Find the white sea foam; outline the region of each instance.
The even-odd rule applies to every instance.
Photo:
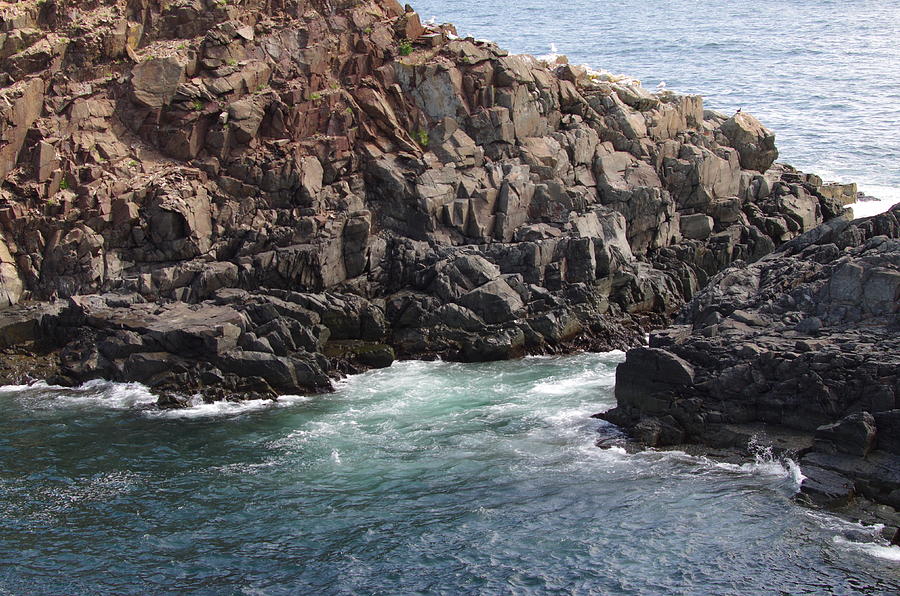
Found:
[[[724,462],[715,462],[711,464],[716,468],[730,472],[746,474],[777,477],[790,478],[798,489],[804,478],[799,466],[792,460],[788,458],[782,461],[776,460],[769,461],[761,460],[740,464],[736,464]]]
[[[551,43],[549,47],[549,53],[536,56],[535,57],[538,61],[543,61],[549,64],[554,64],[559,57],[558,49],[555,43]]]
[[[595,371],[587,371],[568,378],[559,379],[557,378],[537,383],[531,390],[535,394],[554,395],[567,395],[586,388],[607,387],[612,387],[614,383],[614,372],[604,373],[599,373]]]
[[[768,476],[790,478],[797,491],[805,478],[798,464],[790,458],[779,458],[774,455],[771,447],[758,443],[756,437],[750,440],[748,447],[750,452],[754,454],[754,461],[741,464],[734,464],[723,462],[714,463],[715,467],[729,471]]]
[[[892,206],[900,201],[900,188],[880,185],[858,184],[858,189],[865,194],[880,199],[877,201],[868,201],[858,202],[850,205],[854,213],[854,217],[859,218],[874,215],[885,212]]]
[[[37,381],[33,383],[17,385],[4,385],[0,386],[0,393],[17,393],[30,390],[32,391],[65,389],[64,387],[53,385],[49,385],[44,381]]]
[[[873,542],[858,542],[847,539],[841,536],[834,536],[832,539],[833,543],[848,550],[854,550],[882,559],[896,562],[900,562],[900,546],[880,544]]]
[[[0,388],[0,392],[11,394],[15,399],[20,400],[34,408],[45,409],[54,409],[72,407],[96,407],[120,410],[146,407],[155,403],[157,399],[146,386],[138,383],[118,383],[102,380],[93,380],[76,387],[65,387],[49,385],[44,382],[38,382],[28,385],[6,386]]]
[[[193,398],[193,405],[187,408],[160,410],[145,410],[145,415],[156,418],[180,419],[232,416],[260,410],[289,406],[310,401],[312,398],[308,396],[289,395],[280,396],[275,400],[265,399],[238,401],[217,401],[210,403],[205,403],[197,397]]]

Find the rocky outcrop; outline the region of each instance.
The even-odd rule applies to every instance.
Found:
[[[650,347],[631,349],[617,371],[617,407],[603,416],[633,432],[638,439],[653,447],[696,441],[715,446],[744,446],[750,434],[791,435],[801,447],[795,453],[805,477],[802,492],[814,502],[828,506],[845,505],[857,495],[900,509],[900,442],[896,441],[900,404],[900,204],[884,214],[864,219],[836,218],[797,237],[754,263],[737,263],[715,276],[680,312],[673,327],[651,334]],[[891,518],[895,527],[900,517]]]
[[[0,119],[0,305],[59,300],[61,312],[26,308],[43,349],[65,355],[54,378],[72,383],[96,376],[147,382],[155,387],[285,392],[325,388],[325,376],[415,355],[479,361],[580,347],[607,348],[634,345],[648,325],[664,321],[723,268],[738,260],[752,261],[842,211],[836,199],[822,194],[820,180],[776,164],[772,134],[748,114],[725,115],[704,111],[701,97],[650,93],[631,80],[567,64],[511,55],[493,44],[457,37],[452,25],[422,25],[415,13],[392,0],[362,2],[173,0],[29,1],[3,5],[0,20],[4,107]],[[169,317],[190,327],[190,333],[164,328]]]

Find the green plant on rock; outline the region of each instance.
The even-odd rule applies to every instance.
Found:
[[[372,28],[373,27],[369,26],[364,29],[364,33],[368,35],[372,33]]]
[[[238,62],[237,60],[233,58],[230,58],[225,61],[228,66],[234,66],[238,64]]]
[[[70,188],[68,180],[64,177],[60,182],[59,187],[60,190],[67,190]]]
[[[195,111],[202,111],[205,107],[203,103],[199,100],[194,100],[192,103],[192,109]]]
[[[426,130],[419,130],[412,134],[415,141],[424,148],[428,147],[429,141],[429,136]]]
[[[402,40],[399,45],[399,52],[401,56],[409,56],[413,52],[413,48],[412,43],[408,40]]]
[[[313,92],[308,95],[308,100],[313,101],[320,101],[322,98],[322,94],[318,92]]]

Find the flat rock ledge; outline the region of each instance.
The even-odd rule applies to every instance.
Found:
[[[600,416],[623,427],[644,445],[654,447],[699,443],[715,448],[745,448],[750,439],[768,437],[773,445],[797,460],[805,477],[799,498],[813,505],[846,511],[888,524],[894,531],[900,521],[900,423],[900,203],[884,214],[859,220],[836,218],[786,243],[775,252],[754,263],[736,263],[719,274],[681,310],[673,326],[651,334],[649,347],[631,349],[616,374],[616,408]]]

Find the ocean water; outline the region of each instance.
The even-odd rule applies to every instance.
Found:
[[[0,388],[0,594],[701,594],[894,594],[900,590],[900,547],[887,546],[875,527],[865,527],[799,507],[790,500],[803,474],[795,465],[761,455],[756,463],[730,465],[677,453],[637,453],[595,447],[596,438],[614,429],[589,415],[613,406],[614,369],[625,355],[615,352],[478,364],[411,361],[346,379],[335,394],[236,404],[212,404],[169,413],[152,409],[153,398],[142,386],[94,382],[75,390],[41,386]]]
[[[748,3],[723,0],[573,0],[553,4],[538,0],[416,0],[412,4],[423,19],[455,23],[460,34],[495,41],[512,52],[538,55],[565,54],[571,62],[638,77],[650,91],[662,84],[677,92],[703,94],[706,107],[730,114],[739,108],[753,114],[775,132],[781,160],[831,181],[857,182],[861,191],[883,200],[877,203],[858,203],[853,209],[857,216],[877,213],[900,200],[900,2],[889,0],[757,0]]]
[[[616,430],[589,415],[613,407],[614,370],[624,354],[613,352],[484,364],[404,362],[345,380],[334,394],[242,403],[220,402],[167,413],[154,409],[155,398],[141,385],[94,382],[73,390],[41,385],[0,388],[0,594],[736,594],[895,594],[900,592],[900,547],[886,545],[877,528],[862,526],[799,507],[790,500],[802,478],[802,468],[761,454],[755,463],[730,465],[681,454],[596,448],[595,440]],[[495,40],[513,52],[568,54],[571,61],[640,77],[646,85],[705,95],[707,107],[729,112],[741,106],[776,131],[783,161],[837,180],[858,182],[869,194],[900,201],[900,82],[899,5],[889,2],[780,1],[733,2],[682,0],[544,3],[526,0],[465,1],[415,2],[422,17],[455,22],[461,32]],[[873,212],[886,203],[860,205]]]

